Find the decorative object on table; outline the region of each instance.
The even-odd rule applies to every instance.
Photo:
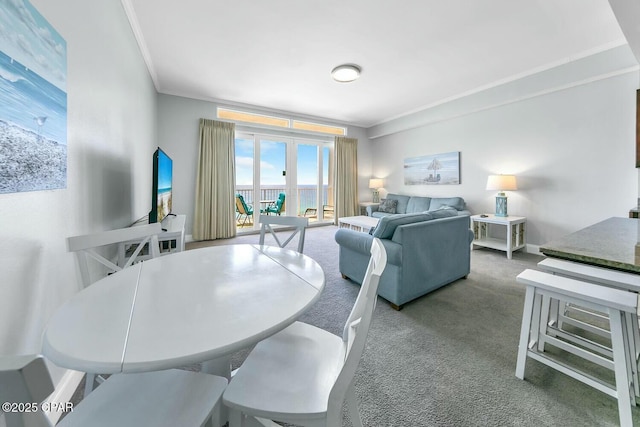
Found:
[[[378,211],[381,212],[385,213],[394,214],[397,212],[397,208],[398,200],[394,199],[382,199],[378,207]]]
[[[379,189],[383,187],[383,180],[378,178],[371,178],[369,181],[369,188],[374,190],[373,191],[373,200],[371,200],[375,203],[378,203],[380,199],[379,198]]]
[[[507,197],[505,191],[512,191],[517,190],[516,176],[512,175],[489,175],[487,182],[486,190],[497,190],[498,192],[496,199],[496,208],[495,215],[501,217],[508,217],[507,206]]]
[[[21,1],[2,8],[0,15],[0,32],[7,37],[0,37],[0,68],[2,76],[2,102],[0,106],[0,174],[0,193],[9,193],[67,188],[67,95],[66,90],[67,50],[65,40],[28,1]]]
[[[460,184],[460,152],[451,152],[438,154],[404,159],[404,173],[405,185],[442,184],[440,185],[455,184]]]

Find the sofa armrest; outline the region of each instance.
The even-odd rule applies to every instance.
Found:
[[[367,233],[357,231],[345,228],[341,228],[336,231],[335,237],[335,241],[340,245],[358,252],[365,253],[369,253],[373,237]]]
[[[372,205],[366,206],[366,211],[368,216],[372,216],[373,211],[374,212],[377,212],[378,210],[379,205],[375,204],[377,205]]]
[[[345,228],[341,228],[336,231],[335,240],[340,246],[355,252],[366,255],[369,258],[373,236],[369,235],[369,234]],[[387,253],[387,262],[396,265],[401,265],[402,259],[402,246],[388,239],[380,239]]]

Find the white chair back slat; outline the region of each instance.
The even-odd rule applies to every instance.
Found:
[[[137,259],[146,244],[149,249],[149,257],[152,258],[159,256],[159,249],[158,234],[162,232],[162,228],[160,223],[156,223],[145,225],[113,230],[71,237],[67,238],[67,243],[68,251],[76,253],[80,269],[81,278],[84,286],[88,286],[92,283],[88,261],[92,259],[103,265],[112,272],[120,271],[124,268],[131,266]],[[136,243],[137,247],[132,254],[123,265],[119,265],[106,258],[95,250],[98,248],[116,244],[125,244],[129,242]]]
[[[365,348],[366,339],[369,330],[377,300],[377,292],[381,276],[387,264],[387,256],[386,251],[382,243],[378,238],[374,238],[371,247],[371,256],[360,291],[343,330],[343,339],[345,347],[345,355],[344,364],[331,391],[329,399],[328,418],[337,417],[342,409],[342,403],[351,384]]]
[[[298,242],[297,251],[303,254],[305,234],[305,230],[308,225],[308,218],[304,217],[288,216],[280,216],[260,215],[260,221],[261,227],[259,245],[264,245],[267,230],[273,237],[279,247],[284,248],[288,245],[297,234],[298,236]],[[294,229],[285,241],[281,241],[276,232],[281,232],[281,228],[272,228],[273,225],[294,227]]]

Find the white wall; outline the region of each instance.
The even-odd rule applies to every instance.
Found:
[[[457,106],[444,105],[412,118],[402,118],[403,123],[388,123],[372,128],[374,174],[386,179],[385,190],[399,193],[435,196],[463,196],[473,213],[495,212],[495,192],[485,190],[487,176],[495,173],[516,174],[520,190],[509,193],[509,214],[528,217],[528,244],[539,245],[612,216],[626,217],[630,208],[635,207],[638,193],[638,174],[635,166],[635,99],[638,82],[637,64],[626,47],[556,68],[509,85],[456,101]],[[405,186],[403,177],[402,166],[405,158],[451,151],[461,151],[461,185]]]
[[[151,159],[156,140],[156,93],[120,2],[112,0],[61,0],[57,1],[31,0],[33,4],[66,41],[68,53],[67,93],[68,97],[68,172],[66,189],[0,195],[0,242],[0,272],[0,354],[39,353],[43,328],[53,311],[80,288],[73,255],[66,252],[65,238],[72,235],[126,226],[139,217],[147,214],[151,205]],[[52,373],[57,381],[63,370],[56,370]]]
[[[173,211],[177,213],[186,214],[186,233],[189,237],[192,233],[199,140],[199,118],[216,119],[216,109],[220,102],[193,99],[169,95],[161,94],[158,97],[158,140],[159,144],[173,160],[174,179],[173,186]],[[369,142],[364,129],[348,125],[348,137],[358,138],[358,163],[360,179],[359,191],[361,200],[370,199],[371,195],[370,191],[367,187],[369,178],[371,174],[371,154]],[[315,118],[295,116],[289,113],[284,113],[291,117],[310,120]],[[260,111],[268,113],[283,114],[282,112],[261,109]],[[240,106],[242,108],[258,111],[256,107]],[[321,122],[327,122],[327,120],[316,118]],[[229,107],[229,103],[223,105]]]

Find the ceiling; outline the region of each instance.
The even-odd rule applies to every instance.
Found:
[[[122,0],[158,92],[199,99],[221,100],[313,116],[350,124],[367,127],[535,72],[627,43],[608,0],[404,0],[397,2],[378,0],[181,0]],[[356,63],[363,69],[360,79],[352,83],[337,83],[331,79],[330,71],[341,63]]]

